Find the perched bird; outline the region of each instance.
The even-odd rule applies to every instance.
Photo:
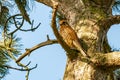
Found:
[[[82,55],[87,57],[88,56],[82,48],[76,33],[75,32],[71,27],[72,26],[68,26],[70,25],[65,21],[67,20],[61,20],[59,21],[60,27],[60,31],[59,32],[63,39],[66,43],[71,49],[77,49]]]

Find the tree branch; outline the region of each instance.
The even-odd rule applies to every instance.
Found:
[[[115,15],[117,16],[111,16],[106,19],[99,21],[98,24],[99,25],[102,27],[104,26],[104,28],[108,28],[106,29],[110,28],[111,25],[115,24],[119,24],[120,22],[120,15]]]
[[[59,4],[57,11],[59,12],[60,16],[64,17],[64,19],[65,17],[70,26],[75,26],[75,22],[76,24],[77,22],[78,21],[82,10],[84,5],[83,4],[80,0],[69,0],[71,1],[65,0],[53,0]],[[46,5],[52,8],[53,8],[54,4],[53,5],[52,0],[37,0],[37,1]]]
[[[31,24],[31,29],[21,29],[21,27],[18,27],[17,24],[15,25],[17,29],[18,30],[26,32],[29,31],[34,31],[39,27],[41,23],[40,23],[35,27],[33,27],[34,23],[34,19]]]
[[[93,66],[105,69],[108,69],[108,71],[113,71],[119,68],[120,68],[120,52],[112,52],[104,54],[102,53],[94,53],[94,55],[89,59],[84,57],[80,57],[79,60],[87,63]]]
[[[67,53],[66,55],[71,59],[75,59],[77,57],[76,50],[71,49],[65,42],[62,37],[59,33],[56,26],[57,26],[56,23],[56,16],[58,5],[58,3],[53,3],[54,5],[52,16],[51,25],[53,31],[55,36],[56,36],[57,39],[60,44]]]
[[[52,7],[52,5],[53,5],[51,0],[36,0],[36,1],[44,4],[50,7]]]
[[[13,67],[6,65],[2,66],[10,69],[12,69],[20,71],[30,71],[36,68],[37,68],[37,63],[34,67],[27,69],[21,69]]]
[[[25,53],[22,53],[24,54],[20,56],[16,61],[16,63],[20,62],[22,59],[28,55],[30,55],[31,52],[39,48],[44,46],[53,44],[58,43],[57,40],[48,40],[46,41],[41,43],[37,45],[36,45],[33,47],[29,49],[28,50],[27,48]]]
[[[99,66],[103,66],[113,70],[120,68],[120,52],[113,52],[105,54],[97,53],[93,56],[95,57],[93,57],[89,60],[91,61],[93,65]]]
[[[38,65],[34,66],[36,67],[30,68],[27,66],[31,63],[29,63],[26,65],[23,64],[19,62],[18,61],[17,65],[23,68],[20,70],[19,69],[8,66],[8,68],[15,69],[21,71],[26,71],[27,72],[26,75],[26,80],[28,80],[29,74],[31,70],[36,68],[37,66]],[[15,62],[16,60],[16,59],[12,53],[11,51],[7,50],[7,52],[10,58],[14,60]],[[4,67],[5,67],[5,66],[4,65]],[[7,67],[7,66],[6,65],[6,67]]]
[[[7,30],[7,25],[8,23],[12,18],[14,21],[16,27],[16,24],[15,17],[20,16],[22,15],[20,14],[15,14],[17,15],[10,16],[6,21],[4,27],[4,34],[7,33],[8,35]],[[22,19],[21,25],[18,27],[21,28],[24,22],[24,19],[20,18]],[[17,29],[12,32],[10,34],[14,33],[19,29]]]
[[[67,19],[70,26],[74,27],[81,17],[80,15],[83,15],[80,13],[84,12],[84,7],[86,6],[87,7],[92,6],[96,6],[96,8],[102,8],[105,12],[106,13],[109,15],[110,14],[111,16],[111,13],[112,7],[115,2],[115,0],[96,0],[98,1],[94,0],[68,0],[70,1],[66,0],[53,0],[57,2],[58,2],[59,6],[58,7],[58,12]],[[38,0],[36,1],[44,4],[48,6],[53,8],[53,5],[52,0]]]

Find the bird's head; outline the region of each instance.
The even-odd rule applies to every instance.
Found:
[[[59,23],[60,25],[64,25],[68,22],[65,20],[60,20]]]

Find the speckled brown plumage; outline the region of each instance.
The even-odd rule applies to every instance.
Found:
[[[61,35],[63,39],[69,47],[73,49],[77,49],[79,52],[80,50],[80,52],[83,56],[87,56],[87,55],[82,48],[79,42],[79,40],[74,30],[67,24],[66,20],[62,20],[59,22],[60,26],[60,35]]]

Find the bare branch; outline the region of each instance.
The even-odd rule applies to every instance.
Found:
[[[8,35],[12,35],[16,32],[23,26],[24,20],[23,18],[19,18],[19,20],[22,19],[22,22],[19,24],[19,28],[17,24],[17,21],[15,20],[17,16],[18,17],[18,16],[23,16],[21,14],[16,14],[16,15],[11,16],[7,19],[7,21],[5,22],[5,25],[4,25],[4,33],[3,36],[4,36],[4,41],[6,36],[8,36]],[[14,30],[15,30],[9,33],[7,32],[7,25],[10,20],[13,19],[15,25],[16,26],[18,27],[17,29]],[[5,41],[4,42],[5,42]]]
[[[17,15],[10,16],[5,23],[4,28],[4,34],[7,33],[7,25],[10,20],[10,19],[14,19],[15,23],[16,26],[16,24],[15,17],[19,16],[23,16],[20,14],[15,14]],[[20,28],[22,26],[21,24]],[[22,22],[23,24],[23,21]],[[16,31],[16,30],[15,29],[15,31]],[[12,33],[13,33],[13,32],[12,31]]]
[[[26,78],[26,80],[28,80],[28,78],[30,71],[36,68],[37,68],[37,63],[34,67],[30,68],[24,68],[26,69],[22,68],[21,69],[13,67],[6,65],[2,66],[10,69],[12,69],[20,71],[27,71]]]
[[[62,37],[59,33],[56,27],[57,26],[56,23],[56,14],[58,5],[55,5],[54,9],[53,10],[52,17],[51,26],[53,30],[54,34],[56,37],[58,41],[61,45],[66,51],[69,51],[70,48],[69,47],[64,41]]]
[[[2,67],[5,67],[11,69],[22,71],[30,71],[36,68],[37,68],[37,63],[33,68],[25,69],[21,69],[13,67],[6,65]]]
[[[19,25],[18,27],[17,22],[15,19],[15,17],[13,17],[14,22],[15,26],[16,28],[18,28],[13,31],[9,33],[8,34],[8,35],[13,34],[19,30],[23,25],[24,23],[24,19],[22,17],[22,21]],[[19,17],[19,19],[20,19],[20,18]]]
[[[22,59],[28,55],[30,55],[31,52],[41,47],[48,45],[54,44],[58,43],[57,40],[49,40],[44,42],[43,42],[37,45],[36,45],[33,47],[29,49],[27,49],[25,53],[22,53],[24,54],[20,56],[16,61],[17,63],[21,61]]]
[[[16,64],[22,68],[21,70],[16,68],[10,67],[8,65],[9,68],[14,69],[21,71],[26,71],[26,80],[28,80],[29,74],[31,70],[36,68],[38,66],[36,65],[35,67],[31,68],[28,67],[29,63],[26,65],[23,64],[19,62]],[[11,51],[7,50],[7,52],[10,58],[14,60],[15,62],[16,60],[16,59],[12,53]],[[4,65],[4,67],[5,67],[5,66]]]
[[[52,29],[54,33],[54,34],[56,37],[58,41],[61,45],[63,48],[67,53],[66,55],[71,59],[75,59],[77,57],[76,50],[71,49],[65,42],[62,37],[59,33],[56,26],[57,26],[56,23],[56,16],[58,4],[57,3],[53,3],[54,5],[52,16],[51,25]]]
[[[99,21],[98,24],[99,25],[102,27],[104,26],[104,28],[108,28],[106,29],[110,28],[111,25],[115,24],[119,24],[120,22],[120,15],[115,15],[117,16],[110,16],[109,18]]]
[[[26,67],[30,65],[31,61],[29,61],[29,63],[25,65]]]
[[[15,14],[17,15],[10,16],[7,20],[4,27],[4,37],[6,33],[6,35],[10,35],[13,34],[19,30],[22,31],[26,31],[24,32],[29,31],[34,31],[39,27],[41,23],[40,23],[35,27],[33,27],[34,23],[34,19],[31,24],[31,29],[28,29],[24,30],[26,29],[21,29],[24,23],[24,18],[22,16],[21,14]],[[12,18],[14,22],[14,24],[16,28],[15,30],[9,33],[7,31],[7,25],[8,23]],[[18,18],[16,17],[21,16],[22,18]],[[16,21],[16,19],[19,19],[19,21]],[[20,20],[20,19],[22,19],[21,23]]]
[[[23,29],[19,28],[21,27],[16,26],[16,27],[18,30],[27,32],[28,31],[34,31],[39,27],[41,23],[40,23],[35,27],[33,27],[34,23],[34,19],[31,24],[31,29],[25,29],[27,30]]]
[[[49,35],[47,35],[47,40],[50,40]]]

